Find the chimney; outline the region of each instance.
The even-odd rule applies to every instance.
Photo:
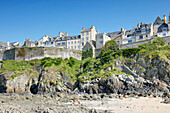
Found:
[[[82,27],[82,31],[83,30],[86,28]]]
[[[141,22],[141,25],[143,25],[143,22]]]
[[[166,15],[163,16],[164,20],[164,23],[167,23],[166,19]]]
[[[95,29],[95,28],[92,24],[91,29]]]
[[[7,41],[7,47],[9,47],[9,41]]]
[[[99,30],[97,30],[96,33],[99,34]]]
[[[138,22],[137,27],[138,30],[140,28],[140,24]]]
[[[125,29],[121,28],[121,32],[125,31],[123,30]]]
[[[48,37],[48,35],[45,35],[45,37]]]
[[[67,37],[68,35],[67,31],[66,33],[65,33]]]
[[[31,41],[30,37],[28,40]]]

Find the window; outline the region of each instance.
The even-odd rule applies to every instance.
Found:
[[[117,40],[117,44],[119,44],[119,40]]]
[[[64,46],[63,48],[65,48]]]
[[[84,38],[82,38],[82,41],[84,41]]]
[[[84,36],[84,33],[82,33],[82,36]]]
[[[80,46],[77,47],[80,48]]]
[[[60,46],[60,43],[57,43],[58,46]]]
[[[86,40],[88,40],[88,37],[86,37]]]
[[[84,42],[82,42],[82,46],[84,46]]]
[[[78,45],[80,42],[81,41],[78,41]]]
[[[165,28],[162,29],[163,32],[168,30]]]
[[[39,43],[42,45],[42,42]]]
[[[128,43],[131,43],[132,41],[133,40],[128,40]]]
[[[166,36],[166,33],[164,33],[163,36]]]
[[[71,49],[73,49],[73,46],[71,46]]]
[[[76,40],[74,43],[76,44]]]
[[[53,44],[53,42],[50,43]]]
[[[76,45],[74,48],[76,49]]]
[[[145,36],[148,37],[148,35]]]
[[[157,24],[160,25],[159,21]]]
[[[100,40],[101,39],[104,37],[100,36]]]
[[[73,41],[71,41],[71,44],[73,44]]]
[[[139,36],[139,39],[143,39],[143,36]]]
[[[70,46],[67,47],[70,49]]]
[[[100,41],[100,44],[103,44],[103,41]]]
[[[68,45],[70,45],[70,42],[68,42]]]
[[[65,45],[65,42],[62,42],[62,45]]]
[[[86,36],[87,35],[90,33],[86,32]]]

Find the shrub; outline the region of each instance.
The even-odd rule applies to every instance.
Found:
[[[41,52],[41,55],[45,54],[44,53],[43,49]]]
[[[33,47],[29,47],[30,50],[33,50]]]
[[[16,49],[18,49],[18,47],[14,47],[14,51]]]
[[[164,46],[165,45],[165,41],[164,38],[158,37],[153,40],[153,44],[155,44],[159,46]]]
[[[19,56],[25,57],[26,55],[26,49],[25,48],[21,48],[21,50],[20,48],[17,54],[17,58]]]
[[[140,51],[140,48],[125,48],[127,49],[123,49],[122,52],[123,56],[128,57],[132,55],[134,56],[135,55]]]
[[[91,57],[92,59],[93,55],[93,51],[91,47],[90,49],[88,49],[84,51],[83,51],[82,55],[82,59],[87,59],[85,58]]]
[[[114,40],[110,40],[106,42],[106,43],[101,50],[100,54],[102,54],[109,50],[113,50],[114,51],[118,50],[118,45],[116,41]]]

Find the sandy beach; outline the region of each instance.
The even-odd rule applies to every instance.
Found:
[[[36,113],[34,112],[43,113],[170,113],[170,104],[161,103],[165,100],[159,97],[156,98],[142,97],[137,98],[131,97],[126,98],[118,99],[114,97],[110,98],[106,95],[106,97],[102,98],[98,98],[100,97],[99,95],[95,95],[94,97],[89,98],[85,97],[82,95],[78,98],[76,98],[75,99],[75,95],[69,95],[61,97],[56,96],[44,95],[0,95],[0,113]],[[74,97],[76,102],[74,105],[73,103],[73,99]],[[78,101],[80,101],[80,104],[78,104]]]
[[[164,100],[161,98],[151,98],[145,97],[141,97],[137,99],[135,98],[120,99],[111,99],[99,101],[84,101],[82,102],[84,106],[87,106],[87,108],[99,110],[107,110],[114,113],[170,113],[170,104],[168,104],[160,103]]]

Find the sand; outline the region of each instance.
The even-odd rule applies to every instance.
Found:
[[[168,104],[160,103],[164,100],[161,98],[151,98],[145,97],[141,97],[139,98],[133,98],[119,99],[109,99],[97,101],[82,101],[81,103],[85,106],[86,106],[91,109],[91,108],[101,110],[106,110],[110,111],[114,113],[170,113],[170,104]]]

